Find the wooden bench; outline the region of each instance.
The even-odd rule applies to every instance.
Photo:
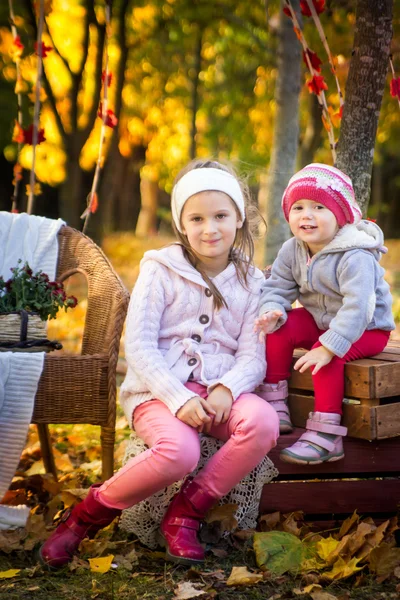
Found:
[[[296,428],[292,434],[280,436],[277,447],[269,454],[280,474],[278,480],[264,486],[260,507],[262,513],[277,511],[288,512],[300,510],[312,520],[339,521],[357,508],[359,513],[379,517],[396,514],[400,500],[400,343],[391,341],[383,352],[373,357],[352,362],[345,366],[345,400],[343,406],[343,424],[348,427],[348,436],[344,439],[345,460],[313,466],[293,465],[279,460],[279,451],[293,443],[303,431],[308,414],[313,408],[313,389],[310,371],[302,374],[293,370],[289,385],[289,404],[293,422]],[[295,352],[294,362],[302,352]]]

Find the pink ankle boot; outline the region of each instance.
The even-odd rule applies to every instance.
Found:
[[[77,550],[81,541],[86,537],[92,538],[98,531],[111,523],[115,518],[121,514],[120,510],[106,507],[97,500],[94,495],[94,489],[101,486],[101,484],[91,487],[87,496],[82,502],[78,504],[71,510],[66,511],[61,520],[61,522],[56,529],[39,550],[39,558],[40,562],[51,569],[57,569],[69,563]]]
[[[287,400],[288,396],[288,384],[286,380],[282,380],[276,384],[266,383],[261,384],[254,392],[256,394],[271,404],[271,405],[277,413],[279,418],[279,423],[280,433],[288,433],[292,432],[293,428],[291,421]]]
[[[343,436],[347,435],[347,428],[340,425],[341,415],[334,413],[310,412],[306,425],[306,432],[290,447],[283,450],[280,454],[280,458],[285,462],[297,464],[319,464],[325,462],[330,462],[337,461],[344,458],[343,441]]]
[[[166,556],[168,560],[183,564],[190,564],[202,562],[205,558],[205,552],[197,537],[197,533],[200,528],[200,522],[205,516],[207,511],[219,500],[206,492],[193,480],[189,478],[185,481],[180,490],[173,498],[163,518],[160,528],[161,538],[160,542],[166,547]]]

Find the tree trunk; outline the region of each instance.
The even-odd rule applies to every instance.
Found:
[[[203,31],[200,27],[197,32],[197,35],[195,51],[195,57],[194,71],[192,79],[192,84],[191,107],[192,112],[191,135],[191,139],[190,158],[194,159],[196,156],[197,145],[196,140],[197,131],[196,120],[199,98],[199,84],[200,82],[199,78],[201,69],[201,61],[202,43]]]
[[[141,177],[140,189],[141,197],[141,208],[138,219],[135,232],[137,236],[144,237],[148,235],[155,234],[156,230],[156,220],[158,204],[158,185],[156,181],[153,181],[145,177]]]
[[[281,7],[279,29],[279,41],[277,55],[277,75],[275,96],[277,108],[275,119],[275,126],[271,159],[268,174],[260,188],[260,198],[261,204],[263,193],[266,198],[266,217],[268,229],[266,238],[265,259],[266,265],[272,264],[282,244],[289,236],[289,230],[281,209],[281,198],[289,179],[294,172],[298,147],[299,129],[299,101],[301,66],[301,48],[293,29],[293,25],[291,19],[284,15]],[[291,3],[298,14],[299,0],[295,0]]]
[[[356,198],[364,214],[367,210],[370,194],[373,158],[376,134],[381,104],[389,63],[390,47],[392,36],[392,24],[393,0],[358,0],[357,5],[354,42],[348,77],[346,85],[345,102],[339,140],[337,147],[337,157],[336,166],[348,174],[352,179]]]

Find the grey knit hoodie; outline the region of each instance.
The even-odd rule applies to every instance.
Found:
[[[301,305],[311,313],[318,327],[326,332],[320,336],[319,341],[336,355],[342,357],[347,353],[352,344],[358,340],[365,330],[380,329],[389,331],[395,328],[391,307],[392,300],[388,283],[384,279],[384,270],[379,264],[383,247],[383,234],[380,228],[372,222],[364,220],[357,225],[344,225],[330,243],[312,257],[307,267],[307,245],[293,237],[284,243],[272,267],[271,277],[262,284],[259,315],[277,308],[284,313],[277,323],[276,330],[287,321],[287,311],[291,311],[293,302],[298,299]]]

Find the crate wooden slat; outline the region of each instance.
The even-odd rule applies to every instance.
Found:
[[[400,479],[375,481],[371,480],[349,481],[328,481],[318,482],[314,481],[301,482],[297,481],[284,483],[280,482],[270,483],[264,486],[260,504],[260,514],[278,511],[283,513],[300,510],[306,514],[319,515],[337,515],[349,514],[357,510],[358,514],[366,513],[370,514],[379,513],[395,514],[397,510],[400,496]]]
[[[286,463],[279,459],[279,451],[295,442],[304,430],[296,429],[292,434],[280,436],[277,446],[268,454],[280,473],[278,480],[264,485],[260,506],[261,514],[278,510],[284,513],[299,510],[303,511],[306,515],[316,515],[324,519],[331,519],[337,515],[348,515],[357,509],[359,514],[396,514],[400,500],[400,438],[396,438],[370,442],[363,440],[344,438],[345,458],[340,461],[311,466]]]
[[[362,399],[377,398],[377,399],[391,397],[400,394],[400,349],[396,346],[388,346],[385,351],[374,357],[359,360],[351,362],[345,365],[345,396],[349,397]],[[289,387],[295,389],[313,391],[313,386],[310,368],[306,372],[302,373],[293,370],[289,382]],[[304,352],[305,351],[295,351],[293,364]]]
[[[348,428],[348,436],[368,440],[372,440],[383,439],[391,437],[400,436],[400,402],[396,402],[388,404],[375,406],[366,404],[355,405],[353,404],[342,404],[343,412],[342,424]],[[297,427],[305,427],[309,412],[314,411],[314,396],[293,392],[289,394],[289,404],[290,412],[293,424]]]
[[[276,447],[270,452],[269,456],[279,471],[281,478],[289,480],[291,476],[300,477],[305,479],[325,476],[333,478],[356,476],[355,474],[362,474],[369,477],[380,476],[384,473],[390,475],[396,476],[400,475],[400,437],[370,442],[365,440],[345,437],[344,442],[345,458],[340,461],[311,466],[305,465],[295,465],[281,461],[279,455],[281,450],[293,444],[299,437],[304,429],[295,429],[292,433],[280,436]],[[400,494],[398,500],[400,501]]]

